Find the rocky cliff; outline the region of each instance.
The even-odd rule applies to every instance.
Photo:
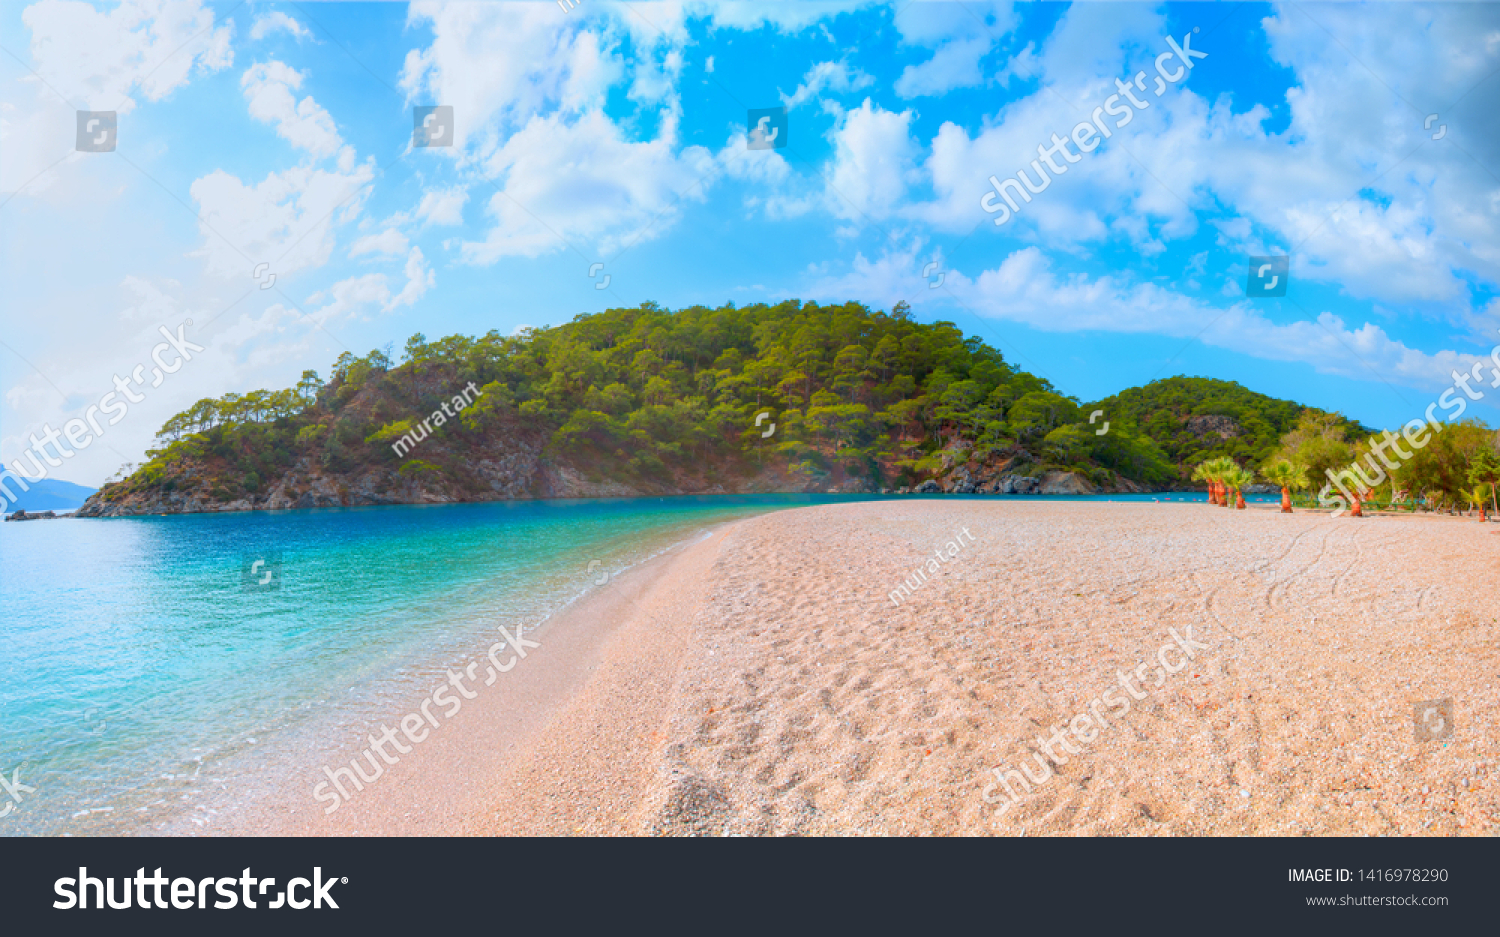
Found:
[[[466,473],[424,473],[414,476],[403,475],[394,464],[363,466],[351,473],[331,473],[311,457],[303,457],[263,492],[221,500],[205,485],[192,484],[202,471],[186,468],[172,489],[153,488],[115,495],[107,488],[89,498],[75,517],[102,517],[411,504],[427,504],[548,498],[585,498],[709,494],[730,494],[862,490],[858,483],[811,479],[769,467],[750,475],[709,479],[686,477],[667,483],[629,483],[591,475],[583,468],[544,459],[539,439],[512,438],[462,453]],[[446,455],[435,446],[423,454],[437,459]]]

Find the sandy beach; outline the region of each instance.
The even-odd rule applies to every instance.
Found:
[[[731,524],[604,584],[547,625],[540,649],[363,793],[328,817],[302,788],[226,816],[217,832],[306,834],[823,835],[1489,835],[1499,830],[1500,678],[1498,528],[1459,517],[1333,519],[1322,513],[1279,514],[1273,505],[1235,512],[1199,504],[1004,501],[870,502],[789,510]],[[1429,717],[1434,740],[1414,738],[1415,703],[1447,698],[1452,712]],[[1034,785],[1011,773],[1012,799],[995,775],[1029,763]],[[907,595],[890,594],[921,567],[928,577]]]

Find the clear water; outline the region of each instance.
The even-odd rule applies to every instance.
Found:
[[[507,621],[535,626],[607,573],[616,572],[723,521],[793,506],[873,499],[868,496],[765,495],[495,503],[24,522],[0,525],[0,772],[36,790],[0,819],[0,835],[139,831],[189,794],[204,768],[378,703],[383,688],[445,659]],[[982,498],[991,503],[1032,500],[1202,501],[1199,494],[1076,498]],[[271,563],[246,572],[256,558]]]

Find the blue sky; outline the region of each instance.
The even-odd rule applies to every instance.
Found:
[[[1414,417],[1500,341],[1500,146],[1492,116],[1500,97],[1500,9],[1481,5],[670,3],[350,3],[42,2],[0,7],[0,236],[6,295],[0,351],[0,460],[18,458],[30,434],[80,416],[186,319],[200,352],[53,475],[91,485],[140,456],[163,420],[203,396],[293,385],[301,371],[423,332],[429,337],[552,324],[610,306],[857,300],[881,309],[905,299],[922,320],[948,319],[1085,402],[1174,373],[1220,377],[1392,428]],[[1048,186],[997,226],[989,181],[1027,172],[1054,133],[1065,139],[1110,99],[1133,118],[1098,117],[1112,134],[1088,154],[1069,141]],[[1247,255],[1291,255],[1286,297],[1246,299]],[[77,110],[116,111],[119,129],[114,153],[75,153]],[[454,147],[413,148],[413,107],[452,106]],[[746,109],[787,107],[786,147],[747,149]],[[1121,103],[1117,83],[1138,75],[1142,108]],[[1468,412],[1500,425],[1495,389]],[[1206,55],[1184,70],[1167,37]]]

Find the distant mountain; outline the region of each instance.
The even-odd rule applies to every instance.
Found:
[[[30,490],[22,491],[17,476],[8,471],[0,471],[0,477],[5,483],[5,489],[19,496],[13,502],[0,489],[0,513],[8,514],[18,510],[33,511],[73,511],[80,507],[88,497],[95,493],[95,489],[60,480],[44,479],[38,480],[24,479]]]

